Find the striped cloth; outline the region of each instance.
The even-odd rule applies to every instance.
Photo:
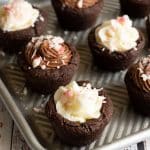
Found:
[[[143,142],[141,142],[137,144],[134,144],[123,149],[121,150],[150,150],[150,140],[146,140]]]
[[[140,142],[142,143],[135,144],[128,147],[122,150],[145,150],[144,147],[144,142]]]

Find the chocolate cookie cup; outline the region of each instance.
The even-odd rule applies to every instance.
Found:
[[[126,85],[130,100],[131,103],[136,112],[140,113],[144,115],[150,115],[150,55],[144,58],[140,58],[142,59],[137,62],[137,63],[132,65],[127,72],[125,77],[125,81]]]
[[[88,39],[88,43],[91,50],[93,56],[93,60],[96,65],[101,69],[109,71],[118,71],[123,70],[130,66],[136,59],[145,45],[145,38],[143,34],[140,30],[137,30],[139,34],[139,37],[136,42],[136,46],[127,50],[123,51],[116,51],[118,50],[111,51],[110,49],[100,42],[97,41],[96,38],[97,29],[103,25],[101,24],[94,28],[93,28],[89,34]],[[112,38],[113,40],[113,37]],[[119,41],[118,42],[119,44]]]
[[[131,17],[137,18],[141,18],[147,16],[150,12],[150,1],[148,0],[120,0],[121,11],[126,14],[127,14]]]
[[[78,68],[79,62],[79,57],[78,53],[75,48],[75,47],[63,41],[64,40],[60,37],[56,37],[51,35],[46,35],[48,36],[41,36],[36,38],[32,38],[32,39],[24,49],[18,56],[18,62],[25,74],[27,81],[27,86],[31,88],[31,89],[40,93],[42,93],[46,94],[54,91],[61,85],[65,85],[70,82],[74,74]]]
[[[68,145],[75,146],[81,146],[89,144],[98,138],[110,120],[111,120],[113,112],[113,105],[111,99],[107,96],[106,92],[102,89],[100,89],[98,95],[102,97],[104,101],[103,101],[100,109],[98,109],[98,111],[100,114],[100,116],[96,118],[88,119],[85,120],[85,122],[73,121],[65,118],[57,111],[58,105],[56,105],[55,100],[55,96],[57,95],[53,95],[48,102],[45,109],[46,111],[46,113],[51,122],[55,132],[56,132],[56,134],[62,142]],[[86,81],[81,81],[76,83],[79,84],[77,85],[90,88],[88,84],[90,83]],[[88,101],[85,97],[85,101],[84,102],[85,104],[89,102]],[[92,107],[91,103],[88,107]],[[94,100],[95,97],[91,97],[94,98],[90,100]],[[82,117],[82,112],[81,115]]]
[[[35,9],[39,11],[39,15],[33,25],[30,26],[26,28],[18,29],[10,31],[4,30],[0,28],[0,45],[4,50],[5,52],[12,53],[18,53],[22,47],[30,41],[32,37],[39,36],[45,31],[47,23],[47,13],[43,10],[36,7],[32,7]],[[27,10],[26,10],[24,11],[29,11]]]
[[[52,4],[56,13],[58,20],[59,23],[63,29],[73,31],[77,31],[84,30],[92,26],[95,22],[102,8],[103,4],[103,0],[72,0],[52,0]]]

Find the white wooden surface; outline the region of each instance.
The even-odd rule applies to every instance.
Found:
[[[29,147],[28,147],[20,133],[14,123],[7,111],[3,105],[1,101],[0,102],[0,150],[30,150]]]

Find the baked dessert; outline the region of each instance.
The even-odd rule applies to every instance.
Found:
[[[131,66],[127,72],[126,76],[125,77],[125,81],[127,89],[131,103],[136,111],[142,114],[146,115],[150,115],[150,54],[149,56],[142,58],[135,64]]]
[[[109,98],[103,88],[100,89],[92,88],[90,83],[86,81],[82,81],[78,82],[73,81],[66,86],[62,86],[58,88],[58,89],[50,99],[46,106],[46,113],[51,122],[56,134],[63,143],[74,146],[80,146],[84,145],[89,144],[98,138],[104,129],[105,127],[111,119],[113,112],[113,107],[111,99]]]
[[[150,0],[120,0],[121,10],[123,13],[127,14],[131,17],[137,18],[141,18],[147,16],[150,12]]]
[[[4,50],[11,53],[20,51],[20,48],[28,42],[32,37],[41,35],[44,31],[46,27],[47,17],[46,13],[43,10],[33,7],[32,6],[29,2],[22,0],[13,0],[8,3],[0,7],[0,46],[4,48]]]
[[[93,57],[94,62],[102,69],[112,71],[117,71],[126,69],[127,67],[133,63],[138,56],[145,44],[145,39],[141,31],[133,27],[132,26],[132,22],[126,14],[125,16],[119,17],[116,19],[109,20],[99,25],[90,31],[92,32],[89,33],[88,40],[89,46],[91,50]]]
[[[88,28],[94,24],[102,8],[103,4],[103,0],[52,0],[52,4],[56,13],[58,20],[62,28],[66,30],[76,31],[83,30]]]
[[[24,72],[27,79],[27,85],[34,90],[40,93],[47,93],[45,94],[52,92],[57,89],[60,85],[65,85],[70,82],[74,74],[78,68],[79,62],[79,56],[74,46],[70,45],[64,41],[61,37],[58,37],[50,35],[44,35],[46,36],[35,37],[30,41],[21,53],[19,53],[18,58],[18,62]]]

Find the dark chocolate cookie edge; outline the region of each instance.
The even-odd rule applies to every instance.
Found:
[[[105,96],[107,98],[105,99],[106,103],[102,105],[101,116],[97,119],[91,119],[87,121],[86,122],[86,123],[73,122],[68,120],[64,118],[56,112],[56,110],[53,97],[51,97],[51,98],[47,104],[45,110],[47,115],[50,120],[55,131],[58,136],[63,143],[73,146],[81,146],[89,144],[98,138],[107,124],[111,120],[113,112],[113,105],[111,100],[107,95],[105,91],[101,91],[101,94]]]
[[[145,38],[142,32],[139,30],[140,37],[138,41],[137,42],[137,50],[132,49],[124,52],[114,52],[110,53],[110,50],[109,50],[105,47],[102,45],[97,43],[95,37],[95,31],[96,29],[99,25],[98,26],[92,29],[89,34],[88,39],[88,43],[92,53],[94,62],[99,66],[99,68],[104,70],[111,71],[116,71],[123,70],[130,66],[136,59],[139,55],[142,49],[144,48],[145,44]],[[103,49],[104,47],[104,51]]]
[[[55,68],[56,69],[47,69],[43,70],[40,68],[32,68],[26,61],[24,55],[24,51],[20,54],[18,56],[18,63],[25,74],[25,76],[27,80],[27,86],[33,90],[34,91],[45,94],[48,94],[54,91],[61,85],[65,85],[70,82],[73,76],[77,70],[79,65],[79,61],[80,61],[79,55],[75,47],[71,45],[66,43],[69,47],[72,52],[73,55],[68,65],[61,66],[59,69]]]
[[[77,31],[84,30],[88,28],[94,24],[102,8],[103,4],[103,0],[98,0],[98,2],[93,6],[86,8],[81,9],[77,8],[74,8],[74,9],[64,5],[60,0],[52,0],[52,4],[56,13],[58,20],[58,21],[63,29],[73,31]]]

